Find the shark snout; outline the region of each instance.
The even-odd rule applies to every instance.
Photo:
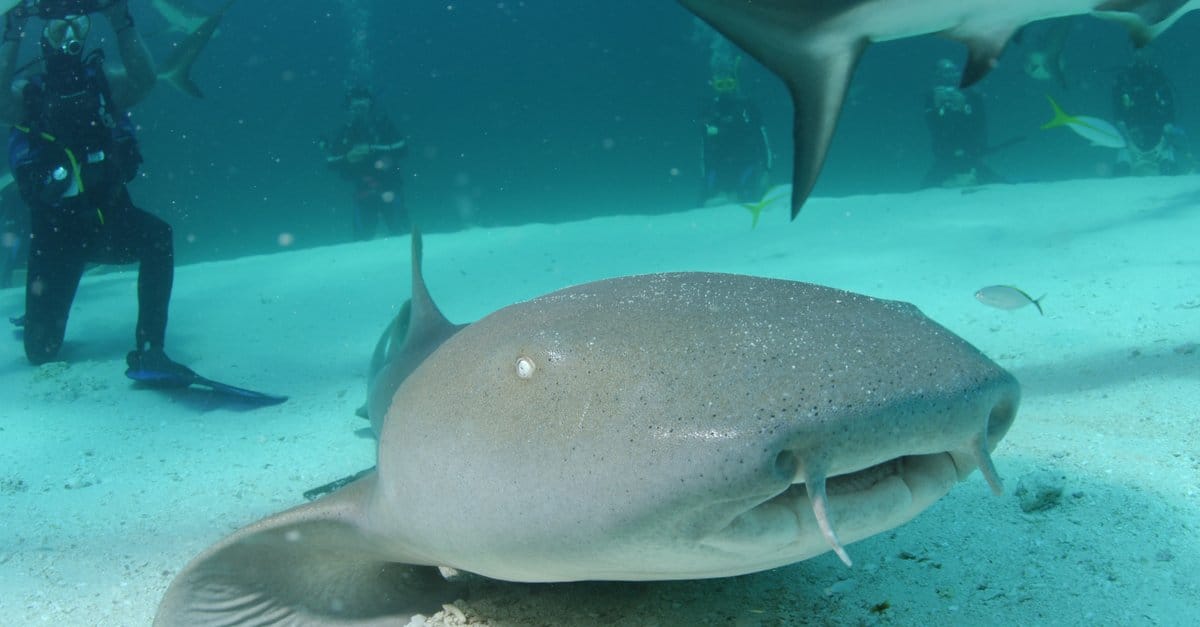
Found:
[[[1019,389],[1010,376],[1004,375],[986,392],[969,399],[961,396],[950,402],[933,402],[922,412],[895,412],[894,408],[884,413],[906,415],[907,428],[896,428],[893,422],[885,429],[865,418],[860,423],[877,427],[861,433],[840,424],[826,431],[814,446],[812,431],[774,453],[773,474],[792,477],[790,487],[766,503],[789,508],[799,519],[801,528],[814,521],[825,541],[846,565],[852,564],[840,538],[840,528],[848,529],[852,540],[871,535],[912,518],[978,467],[994,493],[1001,494],[1004,487],[989,454],[1012,426],[1019,402]]]

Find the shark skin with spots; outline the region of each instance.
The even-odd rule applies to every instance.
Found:
[[[791,216],[794,220],[815,185],[827,153],[854,70],[868,44],[936,33],[966,45],[968,53],[961,84],[966,87],[982,79],[995,64],[1011,37],[1020,27],[1039,20],[1074,15],[1090,14],[1126,24],[1136,43],[1144,44],[1176,22],[1183,14],[1200,7],[1199,0],[681,0],[682,4],[782,79],[792,95],[794,110],[794,156]]]
[[[977,469],[997,493],[1002,487],[989,455],[1013,423],[1019,400],[1019,385],[1009,373],[910,305],[799,282],[730,274],[674,273],[619,277],[571,287],[501,309],[447,337],[397,384],[380,429],[376,471],[327,496],[244,527],[198,556],[177,575],[160,605],[155,625],[400,625],[415,613],[432,613],[462,592],[434,567],[445,566],[509,581],[658,580],[723,577],[770,569],[834,551],[849,564],[847,545],[895,527],[917,515]],[[417,297],[414,308],[433,304]]]

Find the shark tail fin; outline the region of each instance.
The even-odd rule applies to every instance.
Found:
[[[1046,96],[1053,109],[1053,115],[1052,119],[1041,126],[1041,129],[1046,130],[1068,125],[1079,122],[1077,118],[1066,113],[1052,97]]]
[[[193,65],[216,31],[225,13],[235,0],[228,0],[221,9],[207,19],[176,46],[158,75],[183,93],[196,98],[204,98],[203,93],[191,78],[190,74]]]

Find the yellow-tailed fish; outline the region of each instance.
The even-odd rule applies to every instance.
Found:
[[[1120,149],[1126,146],[1125,138],[1119,130],[1112,124],[1102,119],[1089,116],[1074,116],[1066,113],[1051,97],[1047,97],[1054,111],[1054,117],[1040,127],[1044,130],[1065,126],[1082,137],[1090,141],[1092,145]]]
[[[781,188],[782,186],[770,189],[760,201],[752,203],[742,203],[742,207],[748,210],[752,216],[752,229],[756,227],[763,209],[776,201],[786,197],[787,192],[776,194],[773,193]]]

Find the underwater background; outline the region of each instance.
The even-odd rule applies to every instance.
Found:
[[[406,199],[415,220],[431,232],[475,226],[563,221],[616,212],[673,212],[696,206],[700,189],[700,111],[711,97],[708,43],[692,15],[673,2],[528,0],[521,2],[312,2],[280,4],[242,0],[234,4],[192,74],[207,96],[200,102],[162,85],[134,110],[146,158],[141,179],[131,188],[138,205],[161,214],[176,228],[180,263],[276,250],[280,232],[294,234],[294,246],[304,247],[350,240],[350,186],[326,168],[316,140],[344,119],[343,99],[348,84],[368,81],[410,142]],[[986,101],[992,143],[1025,138],[987,157],[994,169],[1013,183],[1097,176],[1112,161],[1112,150],[1092,147],[1065,129],[1038,130],[1052,115],[1045,95],[1053,95],[1069,112],[1109,118],[1112,78],[1133,56],[1127,32],[1118,25],[1083,16],[1075,19],[1063,53],[1069,86],[1031,79],[1023,70],[1022,53],[1036,42],[1036,31],[1009,46],[998,67],[976,87]],[[815,196],[836,196],[916,189],[932,158],[921,108],[939,58],[963,62],[962,46],[933,36],[882,43],[869,47],[855,78]],[[1151,57],[1175,83],[1178,123],[1200,135],[1200,87],[1195,79],[1200,58],[1200,17],[1189,13],[1150,46]],[[791,102],[781,82],[747,57],[741,67],[742,92],[760,106],[776,158],[771,183],[788,184],[791,174]],[[164,57],[174,35],[161,33],[162,17],[136,1],[132,9],[158,58]],[[212,0],[196,7],[214,11],[224,3]]]
[[[1126,31],[1101,19],[1071,18],[1066,87],[1027,76],[1022,59],[1048,24],[1033,24],[980,84],[994,145],[1016,140],[986,161],[1013,185],[918,190],[932,159],[922,108],[939,58],[964,59],[962,46],[932,36],[871,45],[856,74],[828,160],[805,211],[792,223],[782,202],[770,203],[756,227],[737,204],[699,208],[701,111],[711,97],[708,37],[674,0],[475,2],[271,2],[236,0],[192,73],[206,97],[199,101],[161,84],[133,110],[146,160],[130,189],[136,203],[174,226],[177,268],[168,335],[172,356],[211,376],[291,397],[285,404],[247,410],[215,395],[137,390],[123,374],[136,303],[136,267],[110,267],[84,276],[60,361],[31,368],[14,333],[0,361],[0,625],[148,625],[170,581],[188,561],[230,531],[301,502],[304,491],[375,463],[375,441],[359,436],[368,358],[380,332],[411,292],[408,236],[351,242],[351,186],[328,169],[317,140],[343,121],[346,87],[367,82],[412,143],[405,164],[407,205],[426,235],[425,277],[436,300],[454,323],[475,320],[498,308],[570,285],[625,274],[686,270],[732,272],[813,282],[913,304],[1012,372],[1024,387],[1013,429],[993,454],[1008,491],[993,496],[977,472],[908,524],[851,545],[853,570],[829,553],[791,566],[735,578],[647,583],[598,582],[528,585],[467,576],[468,595],[417,625],[1193,625],[1200,622],[1200,253],[1200,176],[1112,178],[1113,149],[1092,146],[1066,129],[1040,130],[1051,115],[1047,94],[1073,113],[1110,117],[1112,79],[1134,56]],[[1174,82],[1178,122],[1200,143],[1200,16],[1189,13],[1147,51]],[[742,90],[761,107],[776,157],[772,186],[791,179],[791,102],[780,81],[746,57],[741,69]],[[130,0],[137,25],[159,61],[179,38],[147,0]],[[987,285],[1018,285],[1043,299],[1044,316],[1030,306],[1007,312],[977,302],[975,291]],[[0,292],[0,312],[16,316],[25,306],[23,281]],[[192,0],[202,12],[217,12],[225,0]]]

